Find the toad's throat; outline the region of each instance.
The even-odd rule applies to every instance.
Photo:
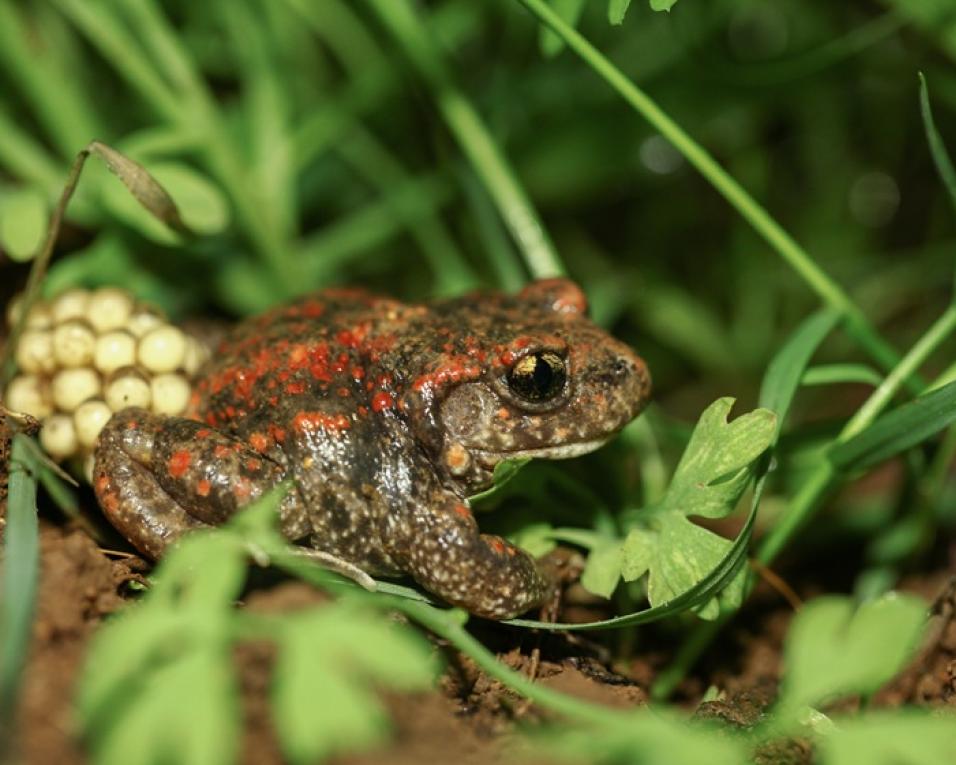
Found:
[[[606,437],[586,441],[529,449],[495,452],[479,450],[472,450],[472,454],[481,465],[488,468],[492,468],[501,461],[528,458],[557,460],[574,458],[594,451],[607,443],[610,437]]]

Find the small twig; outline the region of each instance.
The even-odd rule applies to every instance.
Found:
[[[767,566],[755,559],[750,559],[749,564],[752,570],[773,589],[785,599],[794,611],[799,611],[803,605],[803,601],[790,585],[786,581]]]

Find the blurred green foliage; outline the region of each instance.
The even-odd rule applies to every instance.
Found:
[[[70,158],[94,136],[147,165],[165,182],[202,238],[177,248],[120,189],[89,174],[70,213],[75,230],[50,279],[50,290],[69,282],[121,282],[177,313],[214,307],[238,315],[327,284],[361,280],[407,297],[454,292],[486,283],[515,287],[528,273],[490,197],[440,116],[441,107],[371,3],[344,0],[216,3],[143,0],[1,0],[0,5],[0,232],[7,216],[30,219],[38,190],[52,206]],[[956,95],[950,56],[956,54],[945,2],[885,7],[862,0],[834,5],[738,0],[678,4],[666,15],[634,3],[622,26],[609,26],[606,2],[562,5],[587,36],[711,152],[853,296],[868,315],[904,345],[943,303],[951,269],[952,218],[925,145],[918,112],[916,70],[923,69],[932,85],[940,131],[946,136]],[[542,219],[566,268],[592,295],[594,314],[649,356],[659,393],[675,393],[691,415],[720,391],[746,394],[788,329],[816,303],[812,295],[660,136],[654,133],[567,50],[541,55],[542,30],[516,1],[412,3],[455,86],[480,115]],[[21,231],[10,256],[21,257],[30,237]]]

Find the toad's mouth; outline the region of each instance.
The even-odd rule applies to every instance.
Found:
[[[610,436],[597,439],[554,446],[494,452],[481,450],[472,450],[472,454],[480,464],[490,469],[503,460],[528,459],[546,459],[557,460],[574,458],[594,451],[606,444],[610,440]]]

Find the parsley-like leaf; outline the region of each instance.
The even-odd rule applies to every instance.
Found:
[[[388,718],[369,685],[393,687],[402,690],[422,690],[429,687],[435,675],[435,666],[427,642],[401,625],[390,624],[381,615],[359,609],[344,602],[332,607],[288,617],[277,639],[279,649],[273,691],[274,720],[284,752],[293,763],[316,763],[332,753],[372,748],[388,733]]]
[[[931,716],[921,710],[906,709],[900,710],[870,712],[856,719],[841,719],[838,725],[819,741],[818,745],[821,765],[949,765],[956,760],[956,719],[951,715]]]
[[[779,704],[784,713],[798,715],[807,707],[848,695],[872,693],[899,672],[918,646],[926,624],[927,609],[922,601],[912,596],[892,593],[856,607],[851,599],[837,596],[821,597],[809,603],[797,614],[789,631],[784,654],[787,671]]]
[[[727,418],[734,402],[733,398],[723,398],[714,402],[702,413],[669,487],[660,503],[647,511],[647,518],[629,533],[623,544],[621,572],[625,580],[632,581],[649,574],[648,595],[651,606],[667,602],[688,589],[706,576],[726,555],[732,542],[690,522],[688,516],[721,518],[731,514],[754,474],[758,458],[771,444],[775,436],[776,414],[761,408],[728,422]],[[742,570],[729,586],[697,610],[701,618],[717,618],[721,601],[733,607],[742,600],[745,574]]]

